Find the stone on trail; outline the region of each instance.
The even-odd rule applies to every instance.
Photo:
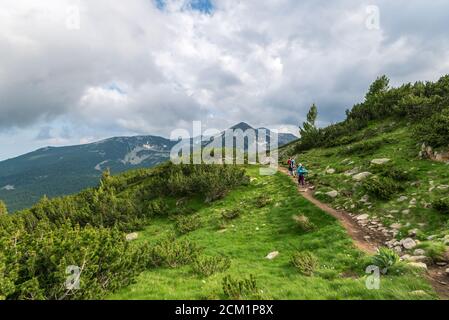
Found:
[[[448,275],[449,277],[449,269],[448,267],[445,271],[446,275]]]
[[[360,221],[363,220],[367,220],[369,217],[369,215],[367,214],[363,214],[356,217],[356,219]]]
[[[425,250],[421,249],[418,249],[414,250],[414,255],[417,256],[424,256],[425,254]]]
[[[269,253],[266,257],[266,259],[271,260],[275,259],[279,254],[279,252],[277,251],[276,251]]]
[[[415,241],[411,238],[407,238],[401,241],[403,247],[408,250],[413,249],[417,245]]]
[[[403,202],[407,200],[409,198],[405,196],[402,196],[398,198],[397,201],[398,202]]]
[[[381,159],[373,159],[371,162],[371,164],[380,165],[382,165],[387,163],[391,160],[387,158],[383,158]]]
[[[333,191],[327,192],[326,195],[332,198],[336,198],[338,195],[338,191],[334,190]]]
[[[333,174],[337,171],[335,169],[331,168],[330,168],[326,170],[326,173],[329,174]]]
[[[361,181],[372,175],[372,173],[368,172],[364,172],[357,174],[353,176],[353,180],[361,182],[359,181]]]

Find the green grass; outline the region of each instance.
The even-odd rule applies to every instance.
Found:
[[[109,299],[223,299],[222,280],[227,274],[236,279],[248,278],[251,274],[256,277],[261,296],[271,299],[427,299],[436,297],[431,288],[421,277],[411,274],[382,276],[380,290],[368,290],[365,286],[365,277],[364,270],[369,259],[355,248],[343,229],[335,219],[318,209],[299,195],[295,186],[289,178],[279,173],[274,176],[258,176],[258,168],[249,168],[248,173],[252,178],[251,185],[235,189],[222,200],[209,204],[204,204],[195,200],[194,203],[202,220],[203,227],[179,238],[188,238],[204,248],[203,254],[210,256],[228,256],[232,261],[230,269],[223,273],[217,273],[207,278],[196,275],[190,265],[176,269],[162,268],[153,269],[142,273],[134,284],[112,295]],[[302,276],[291,263],[291,255],[298,251],[311,251],[319,259],[319,267],[313,276]],[[175,231],[173,222],[165,218],[157,218],[145,231],[140,233],[139,241],[147,241],[152,243]],[[293,221],[292,215],[306,215],[316,227],[312,232],[301,231]],[[241,209],[240,217],[226,222],[226,232],[218,232],[222,223],[222,210]],[[266,206],[261,208],[254,199],[263,195],[271,199]],[[264,256],[273,251],[280,251],[279,256],[273,260],[267,260]],[[429,295],[423,296],[411,294],[416,290],[425,290]]]

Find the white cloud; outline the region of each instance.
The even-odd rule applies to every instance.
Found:
[[[318,103],[321,124],[339,120],[344,116],[344,110],[360,100],[369,84],[378,74],[387,73],[395,84],[417,80],[434,80],[448,71],[449,42],[446,36],[446,23],[449,19],[449,5],[442,1],[427,2],[425,6],[420,1],[376,1],[380,11],[380,30],[369,30],[366,25],[368,2],[310,0],[306,1],[215,0],[212,15],[186,9],[183,0],[169,0],[166,9],[160,10],[149,0],[95,0],[3,0],[0,12],[0,107],[0,131],[0,141],[5,141],[10,133],[23,140],[23,151],[43,141],[25,142],[26,137],[46,136],[42,128],[49,127],[47,143],[75,143],[121,134],[151,133],[167,135],[175,127],[188,127],[192,120],[202,120],[211,126],[223,128],[243,120],[256,125],[287,127],[300,123],[312,102]],[[78,5],[80,29],[67,28],[67,8]],[[0,151],[0,158],[19,152],[18,146]],[[414,26],[418,15],[420,28]],[[72,132],[69,138],[64,132]]]

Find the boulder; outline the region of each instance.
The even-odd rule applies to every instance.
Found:
[[[383,158],[381,159],[373,159],[371,162],[371,164],[380,165],[382,165],[387,163],[391,160],[387,158]]]
[[[330,168],[326,170],[326,173],[329,174],[333,174],[337,171],[335,169],[331,168]]]
[[[353,179],[354,180],[359,182],[363,180],[372,175],[372,173],[368,172],[362,172],[357,174],[352,177]]]
[[[401,243],[404,248],[408,250],[415,248],[417,244],[416,244],[415,240],[414,240],[411,238],[407,238],[403,240],[402,239]]]
[[[138,233],[136,232],[132,233],[126,235],[126,240],[128,241],[132,241],[137,239],[138,237]]]
[[[398,198],[397,201],[398,202],[403,202],[407,200],[409,198],[405,196],[402,196]]]
[[[338,191],[334,190],[333,191],[327,192],[326,195],[332,198],[336,198],[338,195]]]
[[[346,171],[344,174],[346,176],[352,176],[359,173],[359,168],[354,168],[354,169]]]
[[[279,252],[277,251],[276,251],[269,253],[266,257],[266,259],[271,260],[275,259],[279,254]]]
[[[394,250],[399,254],[402,253],[402,247],[401,246],[397,246],[395,248],[394,246]]]
[[[424,256],[425,254],[425,250],[421,249],[416,249],[413,254],[416,256]]]

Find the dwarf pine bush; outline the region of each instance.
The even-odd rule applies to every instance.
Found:
[[[403,185],[395,181],[390,178],[382,177],[376,177],[369,179],[365,180],[362,184],[362,186],[367,193],[372,196],[379,199],[384,200],[388,200],[392,198],[397,192],[404,190]]]
[[[434,209],[443,214],[449,214],[449,199],[447,198],[443,199],[440,199],[433,201],[432,205]]]
[[[236,300],[247,299],[260,299],[260,293],[257,282],[255,276],[251,274],[248,279],[234,279],[229,275],[223,278],[222,285],[224,295],[226,299]]]
[[[229,269],[231,265],[231,260],[226,257],[222,257],[216,256],[218,257],[200,257],[195,260],[192,266],[194,272],[199,275],[204,277],[208,277],[216,273],[223,272]]]
[[[183,215],[176,217],[176,219],[175,226],[177,231],[182,234],[186,234],[195,230],[201,227],[202,222],[200,216],[198,215]]]
[[[312,276],[315,271],[319,266],[319,262],[316,256],[315,256],[311,253],[307,251],[305,252],[297,252],[292,255],[291,260],[291,264],[302,274],[306,276]]]
[[[315,229],[315,225],[311,222],[310,221],[308,217],[304,215],[296,215],[292,217],[298,227],[302,230],[305,231],[310,231],[314,229]]]

